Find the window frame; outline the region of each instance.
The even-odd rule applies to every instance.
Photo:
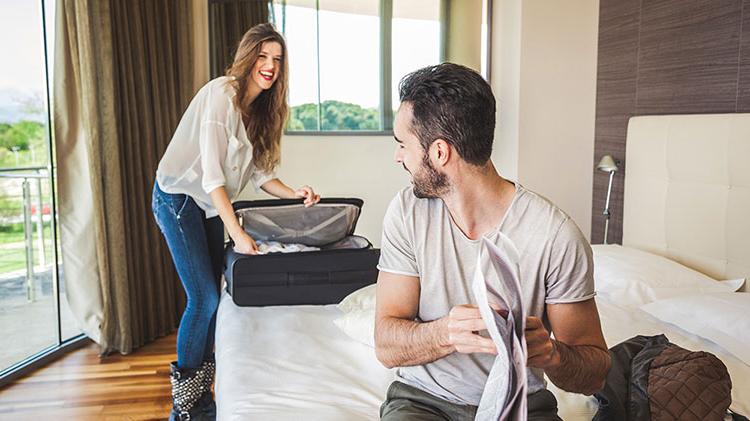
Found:
[[[380,40],[380,73],[379,89],[380,101],[380,107],[379,111],[381,123],[381,130],[308,130],[294,130],[284,129],[284,136],[393,136],[393,121],[394,115],[391,96],[392,78],[392,36],[393,0],[379,0]],[[448,12],[449,2],[445,0],[439,0],[440,15],[439,20],[440,25],[439,44],[439,61],[444,62],[446,49],[446,20]],[[320,127],[322,115],[320,92],[320,48],[319,23],[320,1],[316,0],[316,58],[318,70],[317,74],[318,88],[318,127]],[[285,12],[281,18],[281,30],[285,33]],[[285,8],[286,2],[281,0],[280,4]],[[271,16],[275,16],[272,11]]]

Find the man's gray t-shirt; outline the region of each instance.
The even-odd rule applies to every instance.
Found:
[[[384,221],[379,270],[404,275],[419,277],[421,286],[418,314],[418,321],[429,322],[446,316],[453,306],[477,303],[470,289],[481,241],[469,239],[454,223],[442,199],[420,199],[413,195],[412,187],[408,187],[399,192],[389,205]],[[571,218],[544,198],[516,184],[516,191],[511,204],[498,228],[514,243],[519,253],[520,279],[524,305],[528,315],[540,317],[549,330],[544,304],[569,303],[587,300],[595,296],[594,287],[592,253],[589,244]],[[446,400],[459,404],[478,405],[489,372],[496,356],[489,354],[464,354],[456,352],[425,365],[398,368],[399,380]],[[529,369],[528,394],[544,388],[543,370]],[[483,236],[493,241],[498,241],[497,229]]]

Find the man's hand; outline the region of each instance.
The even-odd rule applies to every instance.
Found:
[[[555,341],[551,339],[550,335],[544,326],[541,319],[530,315],[526,320],[525,336],[528,354],[527,365],[533,367],[544,369],[556,366],[560,364],[560,356]]]
[[[295,197],[300,198],[304,198],[304,204],[306,208],[312,206],[320,201],[320,195],[316,194],[313,189],[309,186],[303,186],[294,192]]]
[[[472,305],[461,305],[453,307],[447,316],[428,322],[417,321],[420,292],[420,279],[414,276],[402,275],[380,271],[377,283],[376,315],[375,320],[375,353],[379,361],[387,368],[423,365],[445,357],[455,352],[466,353],[483,353],[496,354],[497,350],[492,340],[476,333],[486,329],[478,308]],[[507,311],[500,310],[491,305],[502,317],[507,317]]]
[[[463,353],[484,353],[497,354],[497,350],[493,341],[489,338],[481,336],[477,332],[486,330],[486,326],[481,316],[479,309],[474,305],[459,305],[452,308],[447,316],[441,319],[444,327],[444,338],[447,344],[451,346],[456,352]]]

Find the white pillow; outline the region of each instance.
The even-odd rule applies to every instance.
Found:
[[[376,289],[374,284],[355,291],[343,299],[338,305],[338,308],[345,313],[333,321],[335,325],[351,338],[361,343],[374,348],[375,299]]]
[[[593,245],[595,285],[598,293],[620,304],[636,306],[662,299],[705,292],[734,292],[744,284],[744,279],[721,282],[669,259],[661,256],[633,248],[616,245]]]
[[[641,306],[641,309],[662,321],[675,325],[686,331],[716,343],[741,360],[746,364],[750,365],[750,319],[750,293],[713,293],[685,296],[657,301]]]
[[[361,310],[349,312],[333,320],[335,325],[351,338],[360,343],[374,348],[374,334],[375,312],[374,308],[371,310]]]
[[[375,300],[376,284],[372,284],[354,291],[345,297],[337,306],[341,311],[346,313],[354,310],[368,308],[375,308]]]

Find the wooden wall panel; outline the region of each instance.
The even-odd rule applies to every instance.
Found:
[[[592,168],[596,165],[603,155],[610,154],[619,160],[624,161],[625,143],[624,135],[626,131],[628,120],[635,108],[636,102],[636,90],[638,31],[640,16],[640,0],[626,0],[610,1],[602,0],[600,4],[599,57],[598,61],[595,156]],[[594,170],[594,185],[591,240],[595,243],[602,243],[605,224],[602,213],[605,204],[608,175],[600,171]],[[620,241],[622,229],[622,194],[623,188],[622,177],[616,177],[611,203],[610,242]]]
[[[600,9],[596,125],[594,166],[604,154],[610,154],[622,163],[616,176],[612,195],[609,243],[622,243],[622,227],[626,137],[628,119],[635,115],[750,112],[750,0],[601,0]],[[607,174],[595,170],[592,204],[592,243],[601,243],[603,239],[603,211],[608,179]]]
[[[740,47],[740,70],[738,79],[739,81],[739,90],[737,107],[737,111],[745,113],[750,112],[750,0],[744,0],[742,6],[742,29]]]
[[[741,0],[652,0],[643,2],[641,15],[639,51],[638,56],[637,114],[690,113],[720,113],[735,112],[736,103],[741,13]]]

